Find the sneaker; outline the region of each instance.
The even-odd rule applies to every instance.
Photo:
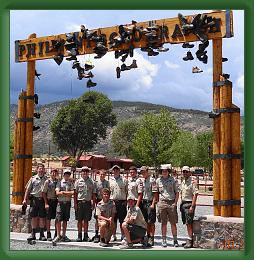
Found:
[[[163,239],[162,242],[161,246],[162,244],[162,247],[167,247],[167,243],[166,239]]]
[[[178,241],[176,240],[175,239],[173,243],[174,247],[179,247]]]
[[[57,237],[59,236],[55,237],[52,241],[52,245],[54,246],[58,245],[56,244],[61,241],[61,237]]]
[[[129,249],[133,248],[133,244],[131,243],[125,243],[127,244],[123,244],[118,247],[121,249]]]
[[[107,247],[109,245],[104,242],[100,241],[99,245],[102,247]]]
[[[99,243],[100,241],[100,236],[99,235],[95,235],[93,241],[95,243]]]
[[[192,73],[199,73],[203,72],[203,70],[196,66],[192,68]]]
[[[41,241],[47,241],[47,238],[44,236],[40,236],[39,239]]]
[[[67,236],[65,236],[60,240],[63,242],[71,242],[71,238],[70,240]]]
[[[117,241],[117,239],[116,235],[113,235],[111,239],[111,242],[113,242]]]
[[[192,248],[193,246],[193,240],[188,239],[186,242],[186,244],[184,246],[185,249]]]
[[[183,59],[184,61],[193,60],[194,58],[191,52],[189,50],[184,58],[183,56]]]

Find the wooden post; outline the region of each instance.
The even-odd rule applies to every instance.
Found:
[[[241,159],[232,159],[232,200],[241,200],[241,178],[240,174],[241,166]],[[233,126],[231,130],[232,148],[232,154],[239,154],[241,153],[240,140],[240,110],[239,112],[231,113],[231,125]],[[233,205],[232,208],[232,217],[241,217],[241,205]],[[238,108],[237,106],[233,105],[232,107],[234,108]]]
[[[221,190],[221,196],[220,194],[221,199],[226,201],[232,199],[232,190],[231,181],[232,183],[231,174],[231,159],[221,159],[221,186],[220,184]],[[231,112],[221,112],[221,140],[220,153],[224,155],[231,154]],[[227,108],[232,108],[232,84],[220,86],[220,109]],[[231,217],[232,213],[232,205],[221,205],[221,217]],[[222,81],[225,79],[221,76],[220,80]]]
[[[35,96],[34,95],[34,90],[35,70],[35,61],[28,61],[27,64],[27,96],[31,97]],[[26,125],[25,147],[25,154],[28,155],[32,155],[33,149],[33,122],[27,122]],[[32,175],[32,158],[28,158],[30,159],[25,159],[24,176],[24,185],[26,185]],[[34,110],[34,99],[32,98],[31,99],[27,99],[26,106],[26,117],[29,118],[33,118]],[[36,34],[31,34],[28,39],[36,38]]]
[[[24,186],[23,182],[24,170],[24,159],[22,158],[15,158],[18,156],[24,155],[25,149],[25,122],[19,121],[18,120],[26,118],[25,107],[26,102],[24,98],[26,96],[26,92],[22,91],[19,96],[18,105],[17,121],[15,123],[15,131],[14,152],[14,161],[13,182],[12,199],[12,203],[18,205],[22,204],[24,193]]]
[[[222,73],[222,39],[214,39],[213,42],[213,82],[219,81],[220,77]],[[214,200],[220,200],[220,159],[215,159],[217,160],[213,160],[213,194]],[[218,117],[213,119],[213,154],[219,154],[220,152],[220,117]],[[219,109],[220,107],[220,91],[218,87],[213,87],[213,109]],[[214,207],[214,215],[216,216],[220,216],[220,206],[216,205]]]

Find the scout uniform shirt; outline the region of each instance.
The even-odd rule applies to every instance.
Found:
[[[180,187],[181,191],[182,202],[183,201],[189,201],[191,202],[193,198],[193,195],[198,194],[198,189],[196,185],[196,181],[192,181],[191,175],[187,180],[183,179],[183,180]]]
[[[109,181],[111,193],[110,199],[115,200],[126,200],[127,196],[127,191],[128,181],[120,176],[118,178],[112,177],[111,177]]]
[[[157,187],[159,194],[159,200],[173,200],[175,199],[175,195],[178,191],[179,193],[179,188],[178,181],[176,180],[171,176],[170,176],[166,178],[161,177],[156,180]]]
[[[99,180],[100,181],[96,181],[95,186],[96,184],[96,189],[97,199],[100,200],[102,199],[102,189],[106,188],[110,189],[109,181],[104,179],[103,181]]]
[[[54,180],[50,178],[46,180],[44,184],[43,191],[46,195],[48,200],[49,199],[53,199],[53,200],[57,199],[56,192],[55,190],[57,185],[58,181],[57,179]]]
[[[127,200],[129,199],[133,199],[137,200],[138,198],[138,194],[143,192],[143,184],[141,179],[137,177],[136,178],[132,178],[128,180],[128,193]]]
[[[152,194],[158,192],[156,184],[156,182],[155,178],[154,178],[150,176],[148,178],[144,179],[143,184],[143,200],[152,201],[153,199],[154,194]]]
[[[116,213],[116,208],[114,202],[111,200],[105,203],[102,199],[97,205],[96,210],[96,215],[98,216],[102,216],[107,218],[112,217],[112,215]]]
[[[42,197],[42,193],[45,181],[47,180],[47,177],[45,175],[41,177],[38,176],[38,174],[32,177],[31,177],[27,185],[27,189],[30,195],[34,195],[32,196],[40,198]]]
[[[133,218],[135,219],[133,223],[133,224],[141,227],[147,229],[147,224],[139,207],[135,206],[131,208],[128,208],[127,214],[125,219],[124,221],[128,220],[126,219],[129,218]]]
[[[70,180],[66,181],[65,182],[64,178],[59,182],[58,182],[56,187],[56,191],[72,191],[74,190],[74,186],[73,184]],[[62,195],[58,195],[58,201],[61,202],[71,201],[71,197],[70,196]]]
[[[77,200],[81,200],[90,201],[92,200],[92,194],[95,193],[96,193],[96,187],[93,181],[89,177],[85,178],[85,179],[81,177],[76,181],[74,185],[74,189],[76,190],[77,194]]]

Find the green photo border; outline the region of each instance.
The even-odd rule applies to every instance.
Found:
[[[198,0],[167,0],[134,0],[124,1],[109,0],[105,1],[101,0],[94,1],[78,0],[42,0],[38,1],[34,0],[1,0],[0,7],[0,70],[1,74],[0,79],[1,84],[0,89],[0,165],[1,169],[0,194],[0,259],[12,259],[10,258],[39,260],[49,258],[59,259],[63,260],[75,257],[77,259],[115,259],[119,258],[123,259],[127,259],[131,257],[136,257],[140,259],[150,259],[154,258],[167,259],[171,258],[186,259],[223,259],[253,259],[254,255],[254,249],[253,245],[254,237],[254,226],[252,222],[254,218],[254,211],[253,209],[254,201],[252,192],[254,183],[254,161],[252,153],[254,150],[254,122],[252,114],[254,110],[254,86],[250,85],[253,81],[254,75],[253,71],[254,65],[253,41],[254,9],[253,0],[208,0],[204,1]],[[245,199],[245,251],[213,251],[209,250],[199,251],[147,251],[143,250],[137,251],[128,251],[108,250],[92,251],[88,250],[72,251],[9,251],[9,244],[10,239],[9,224],[9,130],[10,122],[9,117],[10,109],[9,105],[10,99],[10,24],[10,10],[37,10],[45,9],[66,10],[70,9],[93,10],[105,9],[110,10],[124,9],[131,10],[140,10],[149,9],[154,10],[171,9],[175,10],[200,9],[230,9],[234,10],[239,9],[245,10],[245,46],[244,50],[245,54],[245,146],[245,196],[249,200]]]

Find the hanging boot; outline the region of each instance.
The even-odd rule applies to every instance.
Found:
[[[40,115],[42,114],[39,113],[34,113],[33,115],[36,119],[40,119]]]
[[[222,58],[222,62],[227,62],[228,60],[228,58]]]
[[[137,64],[135,59],[134,59],[131,65],[127,66],[131,69],[136,68],[138,68]]]
[[[35,76],[38,77],[36,78],[40,80],[39,76],[41,76],[41,74],[37,73],[36,69],[35,71]]]
[[[76,62],[77,58],[76,56],[69,56],[71,57],[67,57],[66,60],[70,61],[75,60]]]
[[[61,54],[53,56],[54,61],[59,65],[62,63],[64,56]]]
[[[37,106],[38,104],[38,94],[34,94],[34,102]]]
[[[120,78],[121,71],[120,67],[118,67],[116,68],[117,78]]]
[[[87,82],[87,86],[88,88],[93,87],[94,87],[98,84],[93,82],[92,82],[90,78]]]
[[[192,60],[194,59],[191,52],[189,50],[184,58],[183,56],[183,60],[185,61]]]
[[[44,235],[44,228],[40,228],[40,235],[39,240],[43,241],[47,241],[46,237]]]
[[[192,68],[192,73],[199,73],[203,72],[203,70],[196,66]]]
[[[130,69],[126,64],[122,64],[121,67],[121,71],[123,71],[130,70]]]
[[[148,56],[155,56],[159,55],[159,52],[154,51],[153,49],[149,49],[148,52]]]
[[[72,67],[72,69],[79,69],[81,67],[79,61],[74,61]]]
[[[230,78],[230,74],[227,74],[223,73],[222,76],[226,79],[224,80],[228,80]]]
[[[125,54],[121,57],[121,61],[124,62],[125,62],[126,58],[127,60],[128,54],[129,53]]]
[[[162,46],[161,46],[157,48],[157,51],[160,52],[165,52],[169,51],[169,48],[166,48]]]
[[[87,61],[85,64],[85,71],[92,70],[94,67],[94,65],[90,62]]]

